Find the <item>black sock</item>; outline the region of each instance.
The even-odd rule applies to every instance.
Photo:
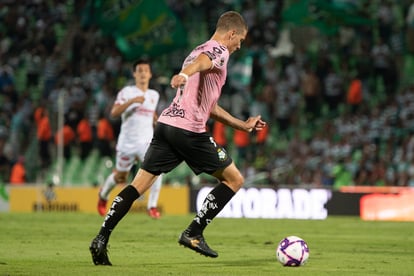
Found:
[[[106,242],[107,242],[112,231],[118,223],[125,215],[129,210],[133,203],[140,195],[134,186],[129,185],[123,189],[114,199],[110,208],[106,216],[99,233],[99,236],[103,237]]]
[[[223,183],[221,183],[213,189],[206,197],[204,201],[201,209],[195,217],[192,222],[187,229],[186,232],[191,236],[202,234],[205,228],[212,220],[225,206],[231,199],[236,193],[226,185]]]

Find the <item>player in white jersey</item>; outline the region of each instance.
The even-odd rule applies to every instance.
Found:
[[[116,117],[121,116],[122,122],[119,136],[117,141],[116,150],[116,169],[112,174],[108,176],[104,184],[99,191],[98,211],[100,215],[104,216],[107,211],[107,202],[109,194],[117,184],[126,183],[129,172],[137,160],[143,161],[146,152],[153,136],[154,125],[157,120],[156,108],[160,97],[158,92],[149,88],[149,83],[152,76],[151,67],[148,60],[141,59],[133,63],[133,74],[135,81],[135,85],[126,86],[118,92],[117,96],[111,111],[111,116]],[[157,203],[163,179],[159,177],[150,190],[147,207],[148,213],[151,217],[157,219],[161,216],[157,208]]]

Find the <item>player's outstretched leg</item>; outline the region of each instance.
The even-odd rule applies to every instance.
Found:
[[[213,219],[224,207],[231,199],[234,196],[235,192],[224,183],[221,183],[213,189],[206,197],[200,210],[191,223],[187,228],[180,236],[178,242],[182,245],[197,252],[209,257],[218,257],[218,253],[211,249],[207,244],[203,236],[203,232],[205,228]]]
[[[90,252],[92,256],[93,263],[96,265],[112,265],[108,258],[107,251],[107,245],[111,234],[115,227],[118,223],[126,214],[129,210],[133,203],[140,195],[138,191],[132,186],[128,185],[115,197],[98,234],[92,241],[89,247]]]

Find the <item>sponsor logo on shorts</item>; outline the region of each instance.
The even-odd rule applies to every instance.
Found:
[[[218,148],[217,151],[218,156],[219,160],[223,162],[223,161],[227,160],[227,154],[225,150],[221,148]]]

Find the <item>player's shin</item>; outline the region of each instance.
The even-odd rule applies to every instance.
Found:
[[[217,215],[225,206],[231,199],[235,194],[235,192],[223,183],[218,184],[206,197],[201,208],[189,226],[186,231],[191,236],[195,236],[203,233],[205,228]]]
[[[107,242],[112,231],[118,223],[125,215],[129,210],[133,203],[140,195],[138,191],[132,186],[128,185],[115,197],[109,210],[105,218],[99,233],[99,235],[102,235]]]

